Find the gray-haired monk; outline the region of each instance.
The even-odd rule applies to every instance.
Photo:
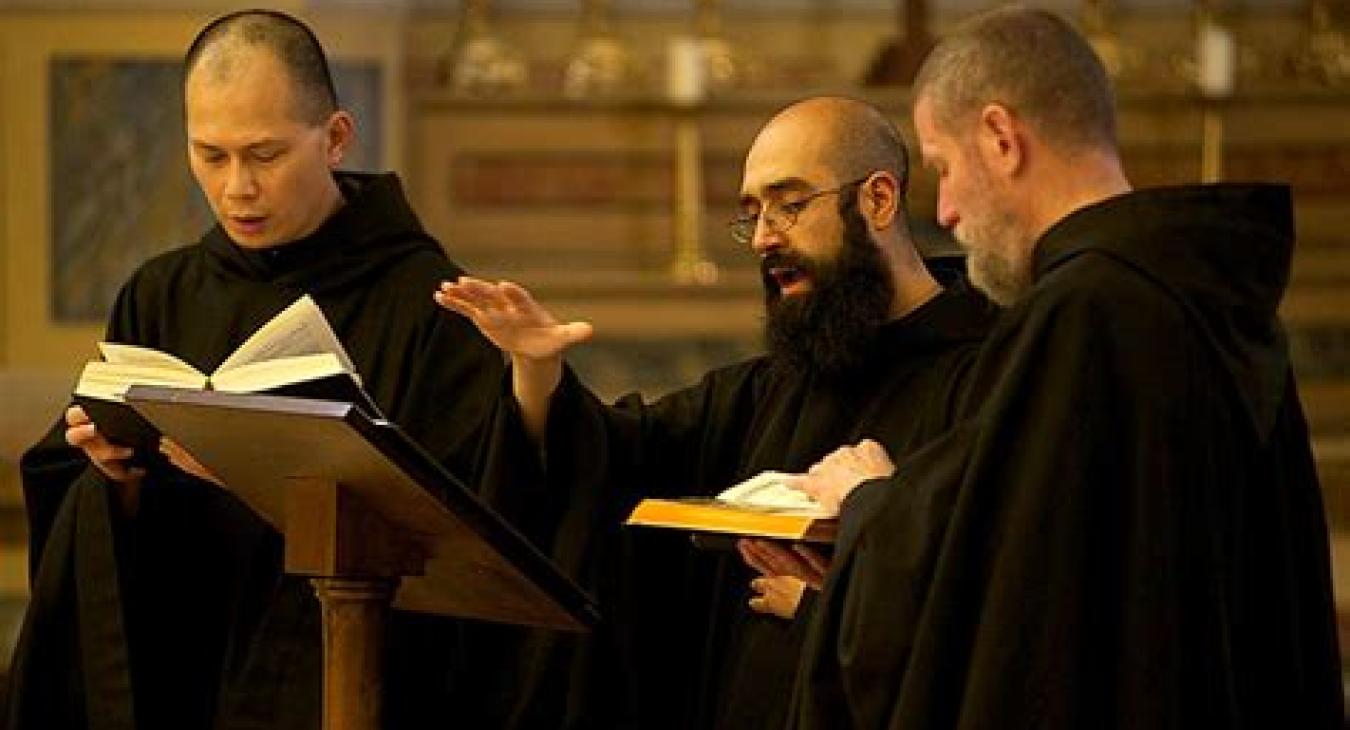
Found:
[[[969,251],[970,280],[1007,308],[982,347],[957,427],[920,453],[897,457],[873,442],[840,450],[818,463],[805,487],[824,501],[841,505],[842,533],[803,658],[791,728],[955,728],[1340,728],[1342,701],[1325,517],[1304,421],[1276,308],[1287,280],[1293,239],[1290,192],[1280,185],[1215,185],[1132,191],[1117,151],[1112,94],[1101,64],[1078,32],[1049,12],[1013,8],[977,16],[941,41],[915,80],[915,124],[924,161],[938,176],[938,218]]]

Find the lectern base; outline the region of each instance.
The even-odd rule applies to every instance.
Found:
[[[383,669],[382,665],[385,624],[398,582],[397,578],[362,579],[345,577],[341,578],[315,578],[311,580],[322,606],[324,657],[325,664],[323,730],[378,730],[380,723]]]

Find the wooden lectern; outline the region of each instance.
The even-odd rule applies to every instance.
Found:
[[[586,630],[599,619],[592,599],[393,424],[372,418],[350,403],[133,385],[125,400],[167,436],[183,446],[224,483],[227,488],[285,536],[285,571],[310,577],[323,607],[324,715],[325,730],[373,730],[379,726],[384,623],[390,607],[444,615],[565,630]]]

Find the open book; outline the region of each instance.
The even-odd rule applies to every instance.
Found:
[[[375,418],[380,418],[378,408],[362,388],[354,365],[317,304],[306,294],[259,328],[209,375],[171,354],[146,347],[107,342],[98,343],[103,360],[87,362],[74,389],[74,397],[107,440],[151,453],[158,451],[159,431],[124,402],[125,393],[131,385],[150,385],[199,390],[210,389],[227,392],[263,392],[300,397],[351,402]]]
[[[832,543],[837,532],[837,515],[830,513],[804,493],[793,488],[790,484],[801,476],[771,471],[766,471],[730,488],[713,498],[643,499],[629,516],[626,525],[679,529],[694,532],[811,542]]]

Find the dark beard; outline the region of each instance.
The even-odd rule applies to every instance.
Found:
[[[766,346],[776,366],[795,378],[815,375],[837,380],[856,372],[865,364],[874,344],[876,332],[887,320],[895,291],[876,244],[870,237],[866,220],[857,209],[853,196],[843,196],[840,212],[844,225],[842,246],[836,260],[824,261],[793,253],[773,253],[765,258],[761,268],[766,290]],[[772,267],[795,266],[810,276],[811,289],[800,295],[784,298],[777,283],[768,273]]]

